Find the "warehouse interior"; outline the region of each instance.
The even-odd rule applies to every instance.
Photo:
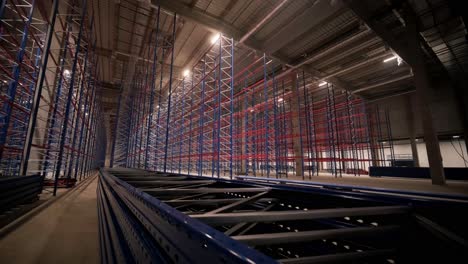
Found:
[[[468,231],[462,211],[468,206],[468,48],[467,15],[460,0],[33,0],[2,0],[0,7],[0,110],[0,261],[7,263],[75,262],[80,263],[394,263],[468,260]]]

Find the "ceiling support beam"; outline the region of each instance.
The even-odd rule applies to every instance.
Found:
[[[365,29],[351,36],[344,39],[340,39],[330,44],[323,46],[318,50],[309,56],[308,56],[302,61],[299,63],[302,65],[311,63],[332,53],[341,48],[343,48],[351,44],[357,40],[365,37],[370,35],[371,32],[369,28],[366,27]]]
[[[246,40],[253,34],[261,27],[274,15],[289,1],[287,0],[282,0],[282,1],[278,3],[276,7],[275,7],[261,20],[250,30],[240,38],[239,42],[242,43]]]
[[[343,7],[341,3],[337,2],[334,4],[330,4],[330,1],[310,1],[305,7],[303,12],[292,18],[292,20],[285,26],[276,30],[275,34],[264,43],[263,48],[267,53],[273,54],[285,46],[296,40],[308,32],[312,29],[321,27],[325,23],[330,22],[325,19],[328,17],[335,17],[343,13],[339,10]],[[317,22],[325,20],[327,22]]]
[[[445,185],[445,178],[439,142],[436,129],[433,123],[432,112],[429,95],[432,91],[431,83],[425,59],[424,54],[421,48],[419,32],[417,28],[417,22],[414,16],[408,15],[405,17],[404,39],[406,43],[394,36],[391,31],[386,29],[385,25],[379,21],[375,20],[372,15],[374,11],[369,9],[369,4],[359,0],[345,0],[344,2],[385,42],[407,63],[412,67],[416,89],[417,99],[417,108],[421,114],[424,136],[428,157],[432,183],[438,185]]]
[[[371,84],[366,86],[357,88],[357,89],[352,91],[353,94],[381,87],[385,85],[401,81],[413,78],[413,74],[411,73],[401,76],[399,76],[395,78],[376,83]]]
[[[238,29],[232,25],[219,18],[209,14],[203,10],[195,6],[191,7],[187,5],[179,0],[151,0],[151,8],[157,8],[159,4],[159,6],[164,9],[171,12],[176,13],[181,16],[198,24],[202,25],[211,31],[218,33],[220,32],[235,39],[235,40],[239,40],[248,33]],[[245,41],[244,45],[252,49],[260,51],[262,46],[259,42],[252,38]]]
[[[356,0],[345,0],[345,2],[348,6],[362,21],[366,23],[369,28],[386,43],[387,43],[392,50],[397,53],[400,58],[401,58],[412,67],[415,61],[413,55],[410,51],[406,43],[401,40],[397,39],[383,24],[377,21],[372,18],[372,10],[369,9],[368,5]]]
[[[220,19],[205,12],[201,9],[197,7],[191,7],[178,0],[151,0],[151,6],[156,9],[158,5],[162,8],[167,10],[178,14],[186,18],[195,22],[203,25],[212,31],[221,32],[227,35],[229,35],[236,39],[240,38],[245,34],[236,28]]]
[[[353,88],[353,87],[347,83],[344,82],[340,79],[334,76],[326,76],[326,74],[317,70],[310,65],[303,65],[305,66],[300,65],[300,66],[296,65],[291,69],[299,68],[297,67],[302,67],[304,68],[306,72],[311,73],[316,79],[318,83],[323,82],[321,81],[326,81],[333,84],[336,87],[343,90],[352,92]]]
[[[156,9],[158,5],[164,9],[178,14],[187,19],[204,26],[210,30],[217,32],[222,32],[222,33],[232,37],[236,40],[240,40],[249,33],[248,32],[244,32],[227,23],[219,18],[211,15],[196,7],[191,8],[191,7],[178,0],[151,0],[151,7]],[[290,68],[281,73],[277,78],[279,78],[288,74],[293,70],[301,67],[306,71],[316,77],[317,81],[324,75],[317,75],[317,71],[311,71],[310,67],[302,67],[304,64],[296,65],[291,65],[289,58],[274,56],[267,54],[271,58],[275,59]],[[244,46],[250,49],[264,53],[263,45],[251,37],[243,43]],[[327,81],[342,89],[349,90],[348,86],[337,78],[328,77]]]
[[[140,48],[140,52],[139,50],[138,55],[140,57],[144,56],[145,48],[145,44],[147,40],[149,40],[148,43],[151,43],[151,39],[150,35],[152,32],[153,27],[152,24],[153,18],[155,15],[155,9],[151,8],[150,13],[149,17],[148,15],[147,25],[143,36],[142,41]]]
[[[112,50],[101,47],[96,47],[96,55],[111,58],[125,62],[129,62],[131,58],[135,59],[136,61],[140,61],[152,63],[152,61],[146,58],[127,53],[119,51],[112,51]],[[175,74],[179,74],[182,70],[182,67],[179,67],[174,65],[173,68]],[[159,65],[163,65],[165,69],[167,69],[171,66],[168,64],[163,63],[162,60],[157,62]]]

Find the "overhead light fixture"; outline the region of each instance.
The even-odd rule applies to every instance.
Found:
[[[278,101],[278,102],[282,102],[283,100],[283,98],[279,98]]]
[[[159,108],[159,105],[157,105],[156,108]]]
[[[457,139],[461,137],[458,135],[456,135],[451,138]]]
[[[213,44],[217,42],[220,37],[220,33],[218,33],[212,37],[211,40],[211,44]]]
[[[324,81],[320,83],[319,84],[320,87],[328,84],[328,83]]]
[[[184,69],[183,76],[186,77],[190,75],[190,70],[186,69],[185,71]]]
[[[70,70],[66,69],[65,69],[63,73],[66,78],[70,78],[71,74]]]
[[[5,80],[3,80],[3,83],[7,84],[8,82]]]
[[[394,60],[398,58],[398,56],[394,56],[390,57],[386,59],[383,60],[384,63]]]

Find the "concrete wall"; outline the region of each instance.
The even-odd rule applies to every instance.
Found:
[[[468,154],[466,149],[464,140],[454,139],[451,141],[440,141],[440,146],[443,162],[443,167],[468,167]],[[429,167],[425,143],[423,142],[418,142],[417,147],[419,158],[419,162],[421,167]],[[408,142],[401,144],[394,144],[395,155],[403,154],[407,154],[411,155],[411,147]],[[390,154],[387,150],[386,155]]]
[[[457,99],[454,90],[449,81],[436,81],[432,83],[434,88],[430,92],[430,96],[434,126],[437,131],[438,135],[458,135],[463,134],[463,128],[462,117],[457,104]],[[385,99],[374,102],[378,104],[381,109],[389,108],[390,112],[390,120],[393,139],[408,139],[410,136],[410,129],[408,116],[411,111],[414,117],[414,122],[415,136],[420,138],[423,136],[422,122],[416,104],[418,99],[414,93],[404,95]],[[444,167],[466,167],[468,164],[468,156],[464,140],[454,139],[449,140],[440,141],[440,148]],[[428,160],[425,144],[421,138],[417,145],[420,167],[429,167]],[[411,154],[411,147],[408,140],[406,142],[395,145],[395,154]],[[386,155],[391,154],[387,150]]]
[[[462,133],[462,118],[457,108],[457,104],[454,90],[446,83],[440,84],[435,84],[436,89],[433,90],[430,97],[431,99],[433,115],[433,121],[439,135],[454,134]],[[393,138],[409,138],[409,133],[407,117],[408,110],[414,112],[416,136],[422,136],[423,132],[420,115],[417,110],[414,103],[417,99],[415,93],[380,100],[373,103],[378,104],[381,109],[390,108],[390,121],[392,130]],[[411,103],[410,109],[408,109],[408,97],[410,97]]]

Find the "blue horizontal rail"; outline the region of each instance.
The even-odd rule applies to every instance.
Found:
[[[101,170],[98,191],[98,203],[101,250],[101,263],[147,263],[156,261],[159,263],[276,263],[274,260],[238,242],[218,231],[200,222],[185,215],[152,196],[136,188],[105,171]]]

